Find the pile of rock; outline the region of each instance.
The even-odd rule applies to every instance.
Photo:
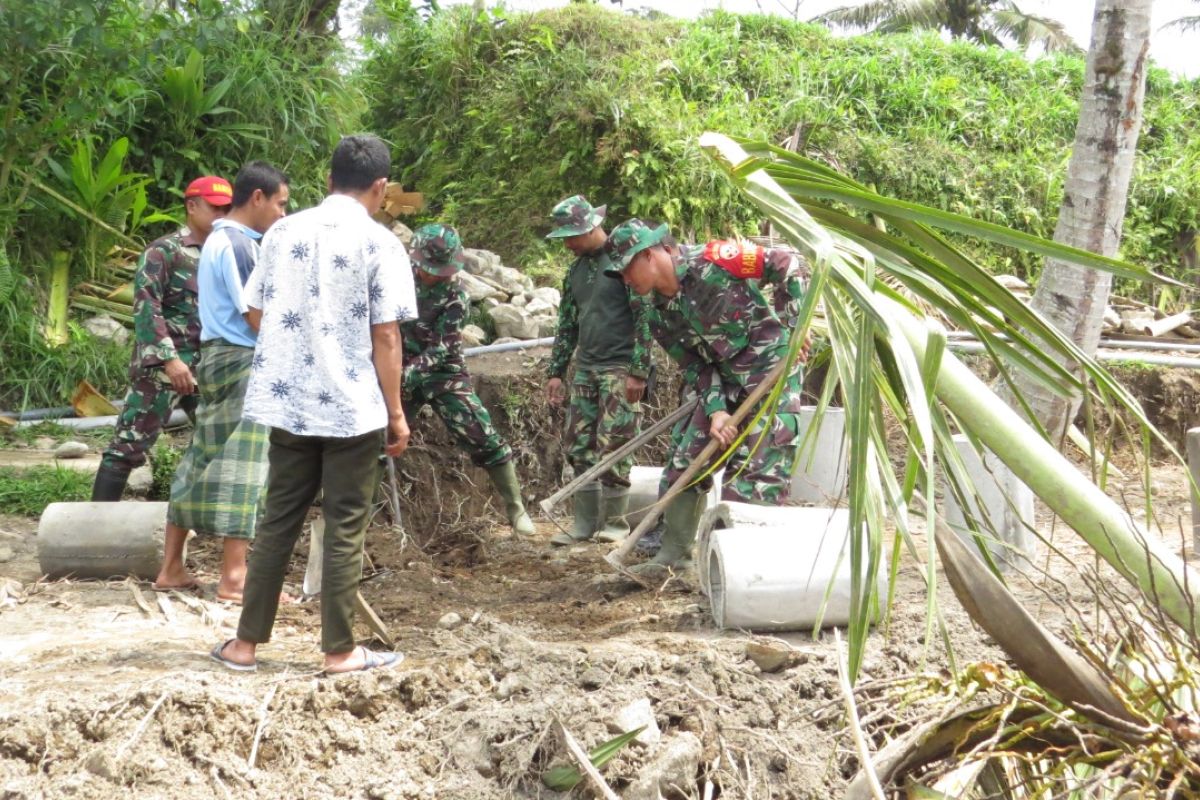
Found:
[[[458,275],[457,279],[474,306],[482,309],[492,321],[497,337],[496,342],[536,339],[555,335],[561,297],[559,290],[551,287],[535,288],[532,279],[515,269],[502,264],[500,256],[487,250],[466,248],[464,252],[465,270]],[[484,343],[486,333],[475,325],[466,325],[463,332],[463,346],[471,347]],[[406,245],[413,235],[402,223],[394,223],[391,230]]]

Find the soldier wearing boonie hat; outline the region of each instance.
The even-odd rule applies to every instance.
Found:
[[[465,267],[460,237],[453,227],[429,223],[416,231],[410,244],[410,257],[413,262],[418,310],[418,318],[402,323],[404,372],[402,382],[405,416],[411,420],[427,402],[442,420],[459,446],[468,452],[476,465],[485,468],[504,503],[509,522],[515,532],[528,535],[534,532],[533,524],[525,509],[511,449],[493,427],[489,413],[473,389],[462,352],[462,332],[470,307],[468,293],[452,278]]]
[[[614,228],[606,245],[612,275],[619,275],[634,293],[648,297],[647,314],[652,334],[682,369],[684,385],[701,398],[693,414],[674,427],[660,494],[683,473],[712,437],[728,448],[738,436],[730,414],[788,352],[790,332],[795,328],[807,275],[797,256],[783,249],[765,249],[741,240],[712,241],[702,245],[674,245],[666,225],[653,226],[635,217]],[[799,441],[802,371],[799,366],[787,379],[773,420],[759,419],[730,459],[725,474],[733,476],[723,488],[723,499],[778,505],[787,500],[791,468]],[[652,561],[635,566],[633,570],[655,577],[667,570],[691,567],[690,553],[711,478],[706,478],[679,494],[665,510],[662,548]],[[774,297],[768,302],[762,288],[772,283]]]
[[[604,273],[609,264],[603,248],[606,238],[602,225],[607,207],[594,207],[580,194],[559,202],[550,214],[554,226],[547,238],[560,239],[576,257],[564,279],[555,341],[548,369],[547,400],[552,405],[561,405],[567,392],[563,382],[573,357],[575,362],[568,413],[568,459],[578,474],[586,470],[639,433],[642,399],[651,365],[651,339],[640,302],[631,304],[627,288]],[[574,517],[571,529],[553,536],[552,544],[567,545],[590,539],[599,532],[599,539],[617,542],[630,532],[625,516],[628,506],[629,474],[633,459],[627,456],[597,480],[581,488],[573,497]]]
[[[93,486],[92,501],[120,501],[131,470],[146,463],[147,455],[175,406],[183,408],[189,416],[194,416],[198,398],[192,368],[198,362],[200,327],[196,273],[200,249],[212,229],[214,221],[223,216],[232,199],[232,187],[226,179],[216,176],[204,176],[194,180],[184,189],[186,228],[152,242],[141,255],[134,281],[134,343],[130,367],[131,384],[112,441],[104,453]]]

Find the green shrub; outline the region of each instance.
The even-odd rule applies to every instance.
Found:
[[[157,441],[149,456],[153,479],[149,498],[153,500],[168,500],[170,496],[170,487],[177,467],[187,447],[174,444],[165,435]]]
[[[47,344],[42,328],[44,317],[38,310],[38,300],[31,282],[23,281],[21,288],[0,304],[0,397],[0,408],[11,410],[30,408],[67,406],[79,380],[89,380],[101,393],[113,398],[123,397],[128,382],[129,346],[98,339],[79,325],[71,323],[69,341],[58,348]]]
[[[87,472],[62,467],[41,466],[24,469],[0,467],[0,507],[7,513],[38,518],[47,505],[54,502],[76,502],[88,500],[91,496],[93,477]]]
[[[424,20],[404,0],[376,1],[390,21],[362,70],[373,128],[389,133],[406,181],[424,192],[467,239],[525,267],[540,260],[549,209],[559,198],[578,192],[609,205],[610,222],[638,214],[668,221],[683,239],[756,232],[759,217],[741,201],[696,148],[696,138],[706,129],[782,142],[798,134],[802,151],[840,167],[885,193],[1051,237],[1077,118],[1084,63],[1078,56],[1058,56],[1029,61],[1018,53],[918,34],[835,37],[823,28],[767,16],[714,12],[697,20],[643,19],[585,3],[534,13],[478,12],[466,6],[447,7]],[[1200,81],[1175,82],[1162,70],[1150,69],[1144,124],[1122,251],[1123,257],[1183,279],[1175,238],[1200,226]],[[958,242],[992,269],[1030,276],[1040,268],[1040,260],[967,240]]]

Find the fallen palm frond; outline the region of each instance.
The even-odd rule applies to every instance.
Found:
[[[903,546],[915,552],[908,511],[934,495],[940,475],[957,499],[980,499],[951,437],[962,431],[977,451],[993,454],[1103,559],[1102,568],[1083,576],[1092,616],[1076,619],[1076,640],[1065,643],[1028,614],[995,573],[948,529],[930,502],[925,509],[930,633],[940,612],[934,595],[936,552],[961,603],[1007,652],[1020,672],[1005,665],[978,665],[945,679],[922,715],[869,732],[894,737],[871,757],[883,787],[909,782],[912,797],[995,797],[1130,796],[1142,793],[1193,796],[1200,787],[1200,730],[1196,699],[1198,578],[1172,548],[1089,480],[1040,429],[1031,426],[948,351],[939,316],[978,338],[1003,383],[1012,386],[1011,371],[1021,370],[1055,393],[1083,397],[1085,411],[1120,410],[1148,449],[1152,438],[1182,463],[1174,447],[1150,424],[1136,400],[1111,375],[958,249],[939,229],[1143,280],[1162,280],[1138,267],[949,213],[881,196],[816,162],[772,145],[706,134],[701,145],[809,263],[813,273],[790,355],[794,358],[818,302],[824,310],[830,365],[817,415],[834,395],[844,404],[849,455],[850,530],[867,534],[848,537],[853,591],[849,668],[856,675],[869,623],[881,599],[874,596],[878,570],[887,568],[885,544],[892,536],[890,568],[893,586]],[[904,437],[904,470],[898,475],[889,459],[885,426],[888,414],[899,420]],[[978,539],[994,532],[991,521],[967,510],[968,526]],[[850,796],[874,796],[865,771]],[[907,699],[893,687],[885,702],[903,708]],[[1147,468],[1142,487],[1149,498]]]

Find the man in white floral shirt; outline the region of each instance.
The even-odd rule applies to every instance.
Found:
[[[257,346],[244,408],[245,418],[271,427],[266,509],[250,561],[237,637],[213,648],[212,657],[231,669],[254,670],[256,645],[269,640],[287,567],[310,505],[320,489],[325,526],[321,613],[325,672],[336,673],[390,666],[400,661],[401,654],[374,652],[354,645],[352,630],[354,600],[360,582],[363,540],[378,479],[379,452],[386,432],[386,454],[397,457],[407,446],[409,430],[401,404],[401,343],[398,322],[415,317],[416,305],[409,259],[398,239],[369,217],[381,207],[391,162],[386,145],[373,135],[344,137],[333,153],[328,196],[319,206],[288,217],[264,238],[258,264],[245,288],[249,321],[258,328]]]

